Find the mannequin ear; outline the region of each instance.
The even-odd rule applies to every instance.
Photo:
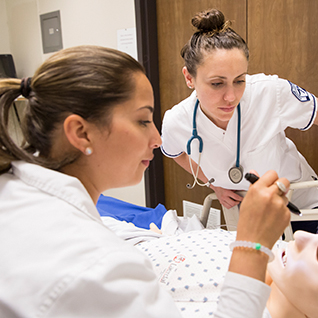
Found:
[[[186,83],[189,88],[194,88],[194,80],[192,76],[188,71],[186,66],[184,66],[182,70],[182,72],[184,76]]]
[[[68,140],[72,146],[73,146],[82,152],[85,153],[86,149],[90,146],[91,142],[88,136],[88,122],[78,115],[72,114],[67,117],[64,121],[64,122],[63,126],[65,135]]]

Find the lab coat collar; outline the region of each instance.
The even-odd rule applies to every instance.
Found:
[[[45,192],[67,202],[91,217],[101,222],[100,216],[94,204],[94,203],[83,184],[76,178],[63,173],[42,167],[38,165],[29,163],[22,161],[14,161],[12,164],[12,174],[14,175],[25,183],[43,192]]]

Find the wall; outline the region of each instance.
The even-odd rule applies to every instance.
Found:
[[[5,54],[9,52],[10,52],[9,37],[9,31],[8,27],[6,9],[6,5],[5,0],[0,0],[0,54]]]
[[[85,44],[91,44],[117,48],[117,30],[135,27],[135,19],[134,0],[28,0],[0,0],[0,53],[11,53],[15,61],[18,77],[32,76],[35,70],[50,54],[43,54],[42,45],[40,23],[40,15],[49,12],[60,10],[63,45],[64,48]],[[122,189],[117,189],[105,192],[106,195],[110,195],[135,204],[145,205],[145,196],[144,179],[141,183],[133,187]]]

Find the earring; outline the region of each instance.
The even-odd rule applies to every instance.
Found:
[[[91,155],[93,151],[92,148],[88,147],[87,147],[84,152],[85,152],[85,154],[89,156],[90,155]]]
[[[191,90],[193,87],[192,85],[188,85],[188,86]]]

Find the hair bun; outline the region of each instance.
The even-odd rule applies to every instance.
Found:
[[[225,18],[222,12],[216,9],[210,9],[212,10],[207,10],[196,14],[192,19],[192,25],[198,29],[198,31],[204,32],[215,31],[219,31],[223,29],[225,22]]]

